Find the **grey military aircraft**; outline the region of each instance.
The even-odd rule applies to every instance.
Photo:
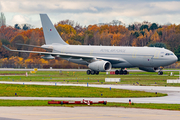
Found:
[[[103,72],[110,71],[112,67],[113,68],[121,68],[120,70],[116,70],[114,74],[127,74],[127,70],[124,70],[124,68],[128,68],[137,67],[141,70],[147,71],[150,72],[154,72],[158,71],[158,74],[161,75],[163,74],[161,67],[167,66],[176,62],[177,58],[173,52],[169,50],[163,48],[153,47],[136,47],[128,46],[130,47],[116,46],[105,46],[83,45],[70,45],[65,42],[64,41],[59,34],[52,23],[47,15],[48,14],[40,14],[45,40],[46,45],[38,46],[24,44],[22,45],[37,47],[42,48],[46,50],[46,52],[35,51],[17,50],[13,50],[3,45],[4,48],[10,51],[23,52],[34,53],[38,53],[42,55],[41,57],[45,59],[53,59],[56,57],[60,57],[63,59],[79,64],[87,65],[89,68],[89,70],[87,70],[87,74],[99,74],[99,72]]]

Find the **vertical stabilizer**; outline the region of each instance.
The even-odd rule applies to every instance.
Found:
[[[65,43],[63,39],[62,39],[54,26],[47,15],[48,14],[40,14],[41,21],[43,29],[45,40],[46,44],[52,44],[56,43],[64,45],[68,45],[66,42]]]

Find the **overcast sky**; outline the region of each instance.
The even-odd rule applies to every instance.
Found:
[[[127,25],[136,22],[142,22],[144,21],[155,22],[159,24],[165,24],[169,23],[176,24],[180,24],[180,0],[124,0],[0,0],[0,12],[4,12],[6,19],[6,24],[13,26],[17,23],[21,24],[26,23],[33,25],[35,27],[41,27],[40,16],[39,18],[39,13],[47,13],[51,20],[52,20],[53,24],[63,20],[69,19],[79,23],[84,26],[84,25],[88,26],[90,24],[107,23],[113,20],[119,20],[123,22]]]

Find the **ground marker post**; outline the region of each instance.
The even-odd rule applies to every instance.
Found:
[[[87,82],[87,86],[88,88],[88,84]]]
[[[131,99],[129,99],[129,105],[131,105]]]
[[[28,77],[28,73],[26,72],[25,76]]]
[[[111,91],[111,86],[110,89]]]

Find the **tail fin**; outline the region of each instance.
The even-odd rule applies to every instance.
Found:
[[[54,26],[47,15],[48,14],[40,14],[42,24],[45,40],[46,44],[49,44],[56,43],[64,45],[68,45],[66,42],[65,43],[63,39],[62,39]]]

